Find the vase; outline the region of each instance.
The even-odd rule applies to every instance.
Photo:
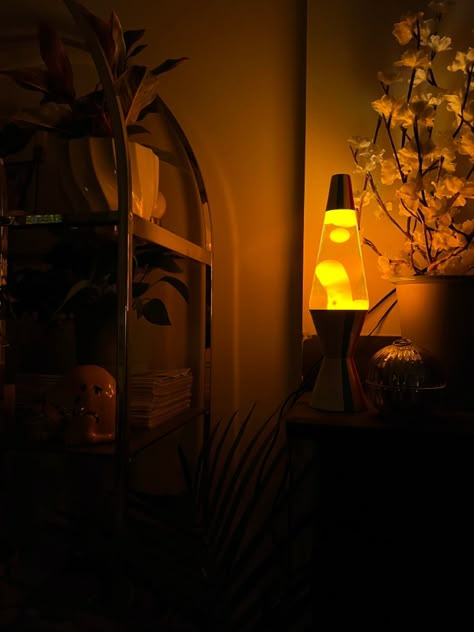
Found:
[[[30,213],[83,214],[94,212],[106,212],[117,211],[118,205],[115,147],[113,139],[108,137],[85,137],[73,139],[62,139],[48,133],[38,133],[17,160],[31,159],[33,167],[33,174],[25,196],[25,210]],[[133,213],[146,219],[159,218],[167,207],[159,190],[159,159],[152,150],[138,143],[130,141],[128,145],[130,162]]]
[[[474,410],[474,374],[473,370],[474,354],[474,337],[472,333],[472,327],[474,311],[474,275],[457,276],[451,275],[427,276],[396,280],[395,283],[399,314],[401,334],[417,345],[431,352],[440,363],[445,372],[447,384],[443,399],[443,406],[451,410]]]

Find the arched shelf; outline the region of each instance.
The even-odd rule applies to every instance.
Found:
[[[78,37],[68,35],[65,39],[68,48],[90,55],[99,81],[103,88],[111,121],[115,148],[118,209],[109,213],[72,214],[68,213],[48,213],[46,209],[35,209],[34,213],[15,208],[2,218],[2,226],[18,234],[24,229],[79,230],[96,226],[101,231],[108,229],[114,233],[117,245],[116,372],[116,443],[68,447],[71,452],[114,456],[118,505],[117,524],[123,523],[131,457],[176,428],[186,423],[195,415],[209,416],[210,395],[206,390],[209,384],[211,291],[212,273],[212,244],[209,205],[204,180],[195,155],[183,129],[163,100],[159,100],[159,112],[149,117],[154,141],[158,144],[160,190],[166,201],[166,212],[158,222],[132,214],[132,183],[128,137],[120,101],[115,89],[113,77],[98,39],[73,0],[62,0],[78,30]],[[130,379],[135,353],[131,331],[139,326],[133,311],[134,255],[137,245],[150,244],[174,253],[182,261],[190,294],[189,307],[185,316],[178,316],[177,320],[187,333],[182,337],[189,346],[181,355],[192,363],[193,383],[192,408],[176,418],[167,420],[152,429],[132,430],[130,424]],[[22,33],[18,38],[22,44],[36,42],[36,35]],[[176,346],[158,335],[158,346],[163,349]],[[147,145],[146,136],[137,141]],[[142,348],[146,346],[142,333]],[[5,46],[0,46],[0,57]],[[157,370],[156,366],[146,368]]]

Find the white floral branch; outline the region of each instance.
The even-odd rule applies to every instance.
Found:
[[[393,63],[394,71],[387,74],[379,71],[378,76],[382,89],[382,96],[371,104],[378,116],[373,138],[355,137],[348,140],[356,168],[356,173],[364,176],[362,189],[356,196],[360,222],[365,207],[372,208],[391,223],[403,237],[401,252],[396,257],[384,255],[368,237],[364,241],[377,255],[384,277],[429,274],[466,274],[474,271],[474,181],[474,93],[473,89],[474,49],[469,46],[465,52],[458,51],[452,54],[451,38],[439,35],[438,30],[443,17],[449,8],[447,2],[430,2],[429,6],[435,13],[433,19],[425,19],[423,11],[408,14],[395,24],[392,33],[403,48],[400,58]],[[436,75],[444,69],[450,78],[462,76],[455,87],[443,86]],[[444,66],[435,68],[443,56],[450,61]],[[383,131],[383,148],[379,143]],[[403,88],[397,92],[398,83]]]

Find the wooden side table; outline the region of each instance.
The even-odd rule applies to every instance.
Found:
[[[471,627],[474,623],[474,508],[474,414],[448,413],[412,418],[402,416],[386,420],[374,411],[352,414],[326,413],[310,408],[308,392],[299,400],[287,415],[285,421],[290,454],[290,526],[311,505],[312,519],[311,535],[304,543],[296,541],[294,557],[306,556],[312,567],[312,612],[314,629],[340,629],[340,623],[375,625],[382,631],[396,621],[404,629],[413,629],[415,621],[423,630],[445,618],[451,630],[456,619]],[[311,473],[310,483],[303,488],[295,484],[300,469],[309,463]]]

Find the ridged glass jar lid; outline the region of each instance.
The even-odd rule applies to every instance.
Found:
[[[427,350],[416,345],[406,338],[399,338],[375,353],[369,361],[366,383],[367,397],[375,408],[384,413],[410,413],[422,411],[431,411],[440,404],[442,393],[446,386],[446,381],[444,371],[437,359]]]
[[[369,362],[367,377],[368,384],[398,389],[403,388],[412,388],[416,389],[445,387],[446,383],[444,372],[438,361],[429,351],[414,344],[407,338],[398,338],[391,344],[384,347],[375,353]]]

